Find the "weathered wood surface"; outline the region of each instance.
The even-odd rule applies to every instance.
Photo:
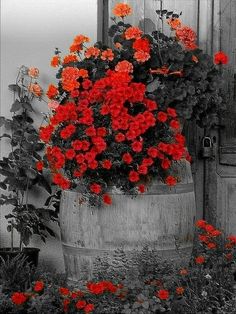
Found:
[[[63,248],[66,266],[69,278],[71,280],[85,279],[92,275],[92,263],[96,255],[100,255],[105,252],[111,253],[117,248],[122,247],[125,251],[129,252],[135,249],[141,249],[147,245],[160,251],[160,256],[168,256],[174,258],[178,256],[176,249],[176,242],[180,247],[180,252],[190,253],[192,248],[193,234],[193,223],[195,215],[195,199],[193,182],[189,163],[184,162],[180,162],[178,166],[178,170],[180,174],[181,181],[176,187],[170,188],[160,181],[156,181],[148,190],[145,194],[140,195],[133,197],[112,192],[113,205],[109,206],[104,206],[101,208],[91,208],[85,203],[80,204],[82,195],[78,193],[70,191],[63,192],[60,211],[60,222]]]

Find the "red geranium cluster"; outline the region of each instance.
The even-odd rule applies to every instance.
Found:
[[[191,162],[191,158],[185,149],[185,139],[181,132],[181,127],[178,114],[179,100],[171,93],[169,86],[185,86],[185,84],[174,84],[179,81],[184,82],[190,78],[185,78],[186,74],[195,69],[201,60],[201,55],[196,48],[196,35],[192,29],[187,26],[183,26],[179,20],[172,19],[168,22],[176,33],[176,39],[169,42],[178,48],[183,58],[182,65],[174,68],[170,61],[162,62],[161,53],[158,59],[158,51],[163,48],[160,44],[158,34],[154,33],[153,37],[143,33],[138,27],[127,25],[121,22],[111,28],[114,35],[114,46],[113,50],[98,43],[90,47],[85,47],[85,43],[89,42],[88,37],[81,35],[76,36],[70,48],[70,54],[62,60],[57,51],[51,62],[54,67],[60,67],[57,76],[59,80],[58,86],[50,85],[47,94],[51,102],[55,102],[56,106],[51,106],[51,112],[48,125],[40,128],[40,138],[48,145],[43,163],[37,164],[41,172],[44,166],[51,170],[53,183],[64,189],[72,189],[82,182],[94,200],[102,200],[107,204],[111,204],[112,200],[108,193],[108,186],[115,186],[126,192],[134,193],[146,191],[145,182],[155,177],[162,178],[167,185],[174,186],[178,181],[177,175],[173,176],[171,171],[173,163],[183,158]],[[126,5],[118,4],[116,9],[117,15],[123,17],[131,13],[131,9]],[[149,81],[154,82],[155,75],[160,81],[161,88],[150,92],[147,86]],[[197,90],[191,86],[187,92],[183,91],[180,97],[186,94],[186,103],[195,97],[190,96]],[[222,53],[215,56],[215,63],[226,63],[226,57]],[[188,115],[192,110],[189,106],[184,114]],[[83,52],[84,59],[78,58]],[[165,100],[164,89],[168,95]],[[197,114],[196,105],[193,111]]]
[[[165,171],[169,169],[173,162],[188,157],[185,147],[185,140],[180,131],[180,124],[175,109],[169,108],[165,111],[159,109],[158,104],[146,96],[146,86],[142,83],[133,82],[131,74],[127,72],[114,70],[107,70],[105,77],[93,82],[87,79],[87,87],[83,89],[83,82],[76,90],[78,95],[75,99],[67,101],[56,108],[50,118],[49,125],[41,128],[40,133],[40,139],[49,144],[46,151],[47,161],[53,175],[53,182],[63,189],[72,188],[74,183],[77,178],[89,177],[88,190],[97,195],[102,195],[105,203],[111,203],[109,196],[104,193],[110,177],[109,172],[117,172],[122,176],[126,175],[128,181],[132,184],[137,184],[155,169],[159,168]],[[177,184],[177,179],[170,175],[166,175],[166,184],[171,186]],[[116,69],[120,69],[118,63]],[[159,135],[165,131],[164,135]],[[66,176],[62,174],[63,170]]]

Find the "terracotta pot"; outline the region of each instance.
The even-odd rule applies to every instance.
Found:
[[[141,249],[147,245],[159,251],[161,256],[165,257],[178,258],[178,254],[176,251],[176,240],[180,248],[180,253],[189,257],[192,251],[194,222],[195,214],[195,196],[190,164],[185,161],[180,161],[177,166],[181,182],[174,187],[170,188],[161,181],[154,181],[149,187],[146,193],[133,197],[113,192],[112,196],[113,204],[110,206],[104,206],[98,209],[89,207],[87,203],[81,203],[82,194],[74,191],[64,191],[62,195],[60,209],[60,218],[61,234],[63,251],[67,274],[70,281],[74,281],[91,279],[92,275],[93,263],[95,257],[104,253],[112,254],[115,249],[122,247],[127,253],[135,249]]]

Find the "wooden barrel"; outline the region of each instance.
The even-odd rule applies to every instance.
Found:
[[[176,243],[181,253],[189,254],[192,250],[193,236],[193,230],[195,214],[195,199],[194,188],[190,166],[188,162],[184,161],[180,161],[177,166],[179,175],[181,182],[174,187],[169,187],[160,181],[153,182],[145,193],[134,197],[112,192],[113,205],[105,206],[99,209],[90,207],[85,203],[80,202],[82,196],[80,193],[72,191],[64,191],[62,195],[60,209],[60,222],[63,251],[67,274],[70,281],[74,281],[91,279],[92,273],[92,265],[95,257],[104,253],[112,254],[114,250],[121,247],[126,251],[131,251],[135,249],[141,249],[147,245],[160,251],[160,255],[164,257],[168,256],[175,257],[178,255],[176,251]]]

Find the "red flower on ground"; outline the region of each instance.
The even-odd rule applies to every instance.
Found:
[[[64,287],[60,287],[59,290],[60,294],[64,296],[68,296],[70,294],[70,290],[69,289]]]
[[[164,289],[160,289],[162,290],[159,290],[156,294],[157,297],[161,300],[168,300],[169,296],[169,291]]]
[[[214,59],[214,63],[217,64],[228,64],[229,59],[227,55],[224,52],[220,51],[216,53],[215,52]]]
[[[176,290],[176,294],[181,295],[184,293],[185,289],[181,286],[179,287],[177,287]]]
[[[35,292],[39,292],[43,290],[44,288],[44,283],[41,281],[36,281],[34,285],[34,288],[33,288]]]
[[[16,292],[12,294],[11,299],[13,303],[17,305],[21,305],[23,304],[27,301],[27,297],[24,293],[20,292]]]
[[[200,264],[200,265],[204,263],[205,263],[205,259],[204,256],[201,255],[195,258],[195,260],[196,264]]]
[[[86,304],[87,304],[85,300],[79,300],[75,305],[75,306],[78,310],[81,309],[85,308]]]
[[[86,305],[84,309],[85,313],[89,313],[93,311],[95,307],[94,308],[94,304],[90,303]]]

